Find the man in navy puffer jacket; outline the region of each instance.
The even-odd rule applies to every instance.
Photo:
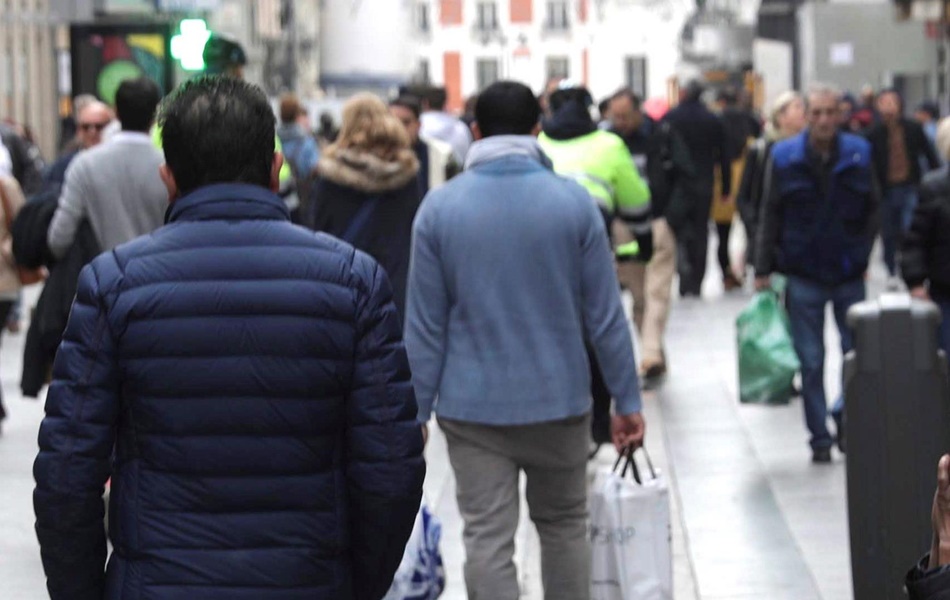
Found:
[[[285,205],[275,193],[282,157],[274,152],[274,117],[262,91],[234,79],[202,78],[185,84],[163,107],[165,165],[161,171],[173,199],[165,227],[100,256],[83,270],[69,323],[55,363],[35,466],[37,531],[52,599],[379,599],[389,587],[418,511],[425,468],[410,374],[387,276],[371,258],[332,238],[291,225]],[[107,569],[102,491],[111,474],[110,533],[113,550]]]

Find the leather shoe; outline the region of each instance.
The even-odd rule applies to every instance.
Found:
[[[816,464],[828,464],[832,462],[831,451],[830,446],[825,448],[819,448],[813,449],[812,462]]]
[[[641,376],[647,380],[655,380],[665,375],[667,370],[664,362],[653,362],[645,363],[647,362],[641,364]]]

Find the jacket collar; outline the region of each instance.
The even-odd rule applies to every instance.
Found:
[[[166,213],[166,223],[178,221],[226,220],[290,220],[289,212],[281,197],[258,185],[231,183],[206,185],[197,189],[172,203]]]
[[[833,155],[833,172],[837,174],[856,164],[860,164],[865,157],[860,152],[855,150],[853,144],[848,143],[848,134],[837,132],[835,142],[835,151]],[[811,150],[809,146],[809,137],[808,128],[794,138],[790,138],[787,143],[792,144],[793,151],[790,157],[792,162],[810,165]]]

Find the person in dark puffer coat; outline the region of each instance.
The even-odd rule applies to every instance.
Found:
[[[184,84],[163,106],[164,178],[173,201],[164,227],[100,256],[83,270],[73,310],[56,360],[34,468],[36,527],[52,600],[245,600],[377,600],[388,590],[419,509],[424,471],[423,440],[392,292],[385,273],[371,258],[339,240],[294,226],[277,190],[281,156],[274,152],[274,117],[262,91],[238,80],[203,77]],[[107,569],[102,492],[111,474],[110,534],[113,550]]]

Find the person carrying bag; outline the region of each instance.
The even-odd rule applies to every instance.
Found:
[[[671,521],[668,484],[665,478],[654,469],[645,448],[641,448],[648,466],[649,479],[643,478],[634,458],[637,448],[629,446],[620,454],[612,469],[601,470],[595,478],[590,500],[590,537],[592,549],[592,573],[591,600],[672,600],[672,575]]]

